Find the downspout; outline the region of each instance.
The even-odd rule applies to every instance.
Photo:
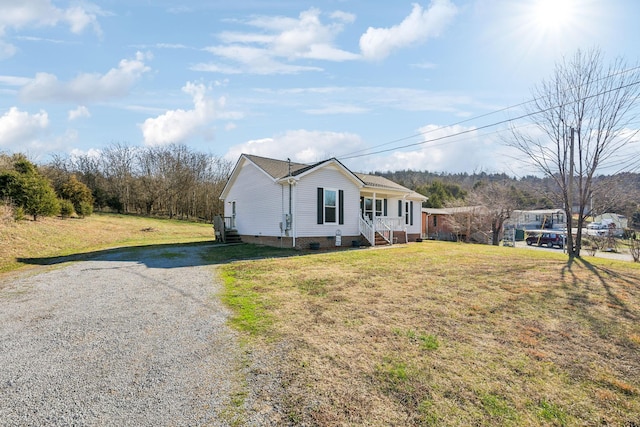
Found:
[[[426,216],[425,217],[425,234],[424,238],[428,240],[429,238],[429,231],[428,233],[429,227],[429,223],[430,217],[431,215],[427,212],[425,212]]]
[[[405,239],[405,243],[408,243],[408,233],[407,229],[409,224],[407,224],[406,214],[410,219],[413,214],[413,212],[405,212],[405,224],[404,229]],[[411,209],[411,204],[407,202],[407,199],[408,195],[406,194],[404,195],[403,196],[403,202],[405,206],[406,209]]]
[[[287,224],[287,229],[290,229],[292,232],[292,247],[296,248],[295,247],[296,243],[296,238],[295,233],[293,228],[292,203],[292,187],[291,166],[291,162],[290,158],[287,158],[288,166],[288,176],[289,198],[288,214],[289,216],[289,224]]]

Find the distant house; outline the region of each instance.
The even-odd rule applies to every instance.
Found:
[[[625,216],[613,213],[604,213],[593,218],[593,222],[587,225],[587,234],[594,236],[609,236],[622,237],[624,233],[624,230],[628,228],[628,221]]]
[[[420,238],[421,232],[420,211],[425,197],[383,177],[352,172],[334,157],[311,165],[250,155],[242,154],[220,196],[224,203],[224,218],[217,218],[216,233],[224,242],[231,236],[245,242],[275,246],[300,248],[405,243]]]
[[[422,237],[427,239],[444,240],[448,240],[455,241],[457,237],[448,220],[450,214],[448,210],[439,208],[422,208]]]
[[[479,230],[477,228],[478,220],[487,215],[488,209],[483,206],[465,206],[461,207],[437,208],[422,208],[422,237],[429,239],[455,241],[460,240],[465,241],[469,241],[473,239],[482,240],[486,240],[486,234],[482,233],[483,237],[478,235]]]
[[[564,210],[560,209],[545,209],[543,210],[514,210],[511,215],[511,216],[505,223],[505,227],[511,227],[520,230],[535,230],[548,229],[561,230],[566,229],[567,224]]]

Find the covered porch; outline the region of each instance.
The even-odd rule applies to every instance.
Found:
[[[396,243],[405,243],[409,241],[408,228],[413,222],[414,212],[413,214],[414,201],[406,199],[406,194],[396,194],[392,192],[365,191],[361,191],[360,196],[360,204],[359,229],[360,233],[371,246],[382,245],[392,245]]]

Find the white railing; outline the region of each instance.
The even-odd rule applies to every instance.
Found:
[[[372,223],[367,216],[360,216],[359,221],[359,231],[369,242],[373,247],[375,244],[375,230]]]
[[[386,228],[395,231],[405,231],[405,226],[403,218],[390,218],[376,217],[376,231],[379,228]]]
[[[375,234],[377,233],[381,235],[388,243],[393,244],[394,242],[394,232],[406,232],[405,225],[402,218],[385,218],[377,217],[373,222],[367,215],[363,216],[361,215],[359,219],[359,231],[369,242],[372,246],[375,245]]]
[[[375,231],[383,237],[388,243],[393,244],[393,229],[388,222],[381,218],[376,218],[376,224]]]

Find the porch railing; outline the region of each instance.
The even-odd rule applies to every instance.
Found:
[[[224,221],[225,229],[230,229],[232,230],[236,228],[235,225],[235,216],[231,216],[233,217],[224,217]]]
[[[376,224],[375,231],[385,239],[388,243],[393,244],[393,229],[390,223],[386,221],[382,218],[376,218]]]
[[[216,238],[221,240],[224,244],[226,241],[226,231],[235,229],[235,217],[225,217],[215,216],[213,226],[215,233]]]
[[[372,223],[368,217],[361,215],[359,219],[359,230],[362,235],[367,239],[371,246],[375,246],[375,230]]]

